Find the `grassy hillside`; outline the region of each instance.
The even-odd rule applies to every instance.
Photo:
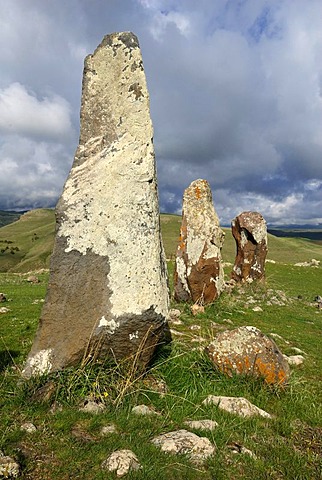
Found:
[[[52,251],[55,227],[54,210],[46,209],[39,209],[28,212],[23,215],[15,222],[0,229],[0,272],[21,272],[45,268],[49,266],[49,259]]]
[[[148,373],[144,377],[134,364],[93,363],[28,382],[21,382],[20,372],[35,336],[48,280],[48,273],[39,274],[40,284],[27,283],[27,275],[14,273],[0,273],[0,291],[5,293],[8,301],[0,305],[8,310],[1,314],[0,331],[0,450],[18,460],[21,467],[20,480],[42,480],[83,479],[90,480],[117,479],[115,475],[102,470],[101,463],[116,449],[131,449],[137,456],[143,468],[124,477],[137,480],[320,480],[322,468],[322,359],[321,355],[322,311],[313,300],[316,295],[321,295],[322,268],[295,267],[294,263],[314,258],[322,260],[322,247],[307,240],[269,237],[269,257],[278,263],[267,263],[266,284],[245,285],[223,294],[201,314],[192,317],[189,305],[172,301],[172,307],[180,311],[179,320],[170,322],[173,343],[161,351]],[[289,384],[282,389],[265,385],[262,381],[247,377],[227,377],[214,370],[203,349],[219,332],[244,325],[253,325],[275,340],[284,355],[293,355],[302,351],[305,363],[293,368]],[[0,230],[1,245],[20,249],[13,254],[7,249],[0,259],[14,259],[11,269],[28,270],[48,262],[54,234],[54,215],[52,210],[38,210],[24,215],[19,221]],[[181,429],[189,429],[185,421],[210,419],[219,423],[214,431],[192,430],[199,435],[207,437],[216,447],[216,453],[202,466],[192,464],[186,455],[175,456],[160,451],[150,442],[155,435]],[[202,402],[209,395],[242,396],[274,416],[270,419],[240,417],[220,410],[216,405],[206,407]],[[173,258],[179,233],[180,217],[162,214],[161,222],[167,258]],[[105,410],[96,415],[79,410],[89,396],[105,405]],[[229,229],[225,229],[226,239],[223,255],[226,261],[234,261],[235,245]],[[141,403],[155,409],[160,414],[145,417],[133,415],[132,408]],[[20,428],[25,422],[32,422],[37,430],[28,433]],[[102,436],[102,427],[115,425],[116,431]],[[242,447],[250,450],[254,456],[240,452]],[[169,270],[173,270],[173,262],[169,261]]]
[[[48,268],[54,239],[55,225],[54,211],[49,209],[39,209],[28,212],[21,216],[19,220],[4,227],[0,228],[0,272],[25,272],[42,268]],[[286,238],[278,237],[268,234],[268,259],[283,263],[293,263],[308,261],[314,258],[322,261],[322,246],[311,240],[300,238]],[[175,256],[181,223],[181,216],[167,214],[161,214],[161,226],[164,245],[167,259],[173,260]],[[222,254],[225,262],[233,262],[235,255],[235,242],[229,228],[224,228],[226,236]]]

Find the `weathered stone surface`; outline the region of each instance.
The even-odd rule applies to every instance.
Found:
[[[177,251],[174,284],[174,294],[177,301],[191,301],[202,303],[209,303],[216,299],[224,289],[224,276],[221,257],[221,250],[224,239],[224,233],[219,225],[219,220],[213,205],[211,189],[207,181],[199,179],[193,182],[184,192],[183,201],[182,222],[178,247]]]
[[[5,456],[0,450],[0,478],[15,478],[19,477],[20,471],[20,467],[18,463],[12,458],[8,456]]]
[[[116,472],[117,477],[121,477],[127,474],[131,470],[140,470],[141,466],[135,454],[130,450],[123,449],[125,450],[119,450],[112,453],[101,465],[101,469],[107,470],[111,472]]]
[[[132,408],[131,412],[137,415],[149,416],[154,415],[160,416],[161,414],[153,408],[143,404],[142,405],[138,405]]]
[[[263,280],[265,277],[265,261],[267,253],[267,229],[265,220],[259,212],[243,212],[232,221],[232,233],[236,243],[237,252],[231,278],[239,282],[244,281],[250,282],[254,280]]]
[[[84,358],[112,356],[117,359],[131,356],[141,350],[140,361],[144,364],[148,362],[167,329],[168,303],[167,275],[161,238],[152,127],[149,111],[149,99],[138,40],[131,32],[107,35],[92,55],[85,59],[82,98],[80,139],[71,171],[56,209],[57,231],[51,263],[49,285],[37,335],[23,372],[25,377],[40,373],[54,371],[79,362]]]
[[[183,429],[159,435],[152,440],[153,444],[161,448],[163,452],[174,454],[186,454],[193,463],[199,464],[215,453],[215,447],[208,438],[199,436],[193,433]]]
[[[273,340],[264,335],[261,331],[254,327],[250,326],[244,326],[233,330],[220,333],[206,349],[207,353],[217,369],[224,373],[229,375],[236,374],[245,374],[252,375],[256,377],[263,377],[266,383],[282,385],[288,381],[290,372],[289,365]]]
[[[216,429],[218,427],[218,423],[215,421],[208,419],[202,419],[204,420],[186,421],[183,423],[190,428],[200,430],[207,430],[211,431]]]
[[[219,408],[233,414],[238,415],[244,417],[250,417],[258,415],[267,418],[273,418],[270,414],[266,412],[250,402],[244,397],[235,397],[219,396],[209,395],[202,403],[206,405],[210,405],[214,404]]]

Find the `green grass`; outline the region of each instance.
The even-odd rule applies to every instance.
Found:
[[[116,365],[110,362],[65,370],[50,377],[21,382],[20,372],[35,335],[49,274],[41,272],[39,285],[27,282],[28,273],[0,273],[0,291],[5,293],[9,301],[0,305],[9,308],[9,312],[0,316],[0,449],[19,460],[22,467],[21,479],[82,479],[93,480],[117,477],[101,470],[100,464],[110,453],[119,448],[130,448],[138,457],[143,469],[128,475],[128,479],[165,480],[227,480],[317,480],[321,478],[322,439],[322,359],[321,354],[322,312],[313,304],[314,296],[322,294],[322,268],[294,267],[295,262],[321,258],[321,246],[299,239],[270,238],[268,257],[278,262],[266,264],[266,283],[248,285],[222,296],[197,317],[192,317],[189,305],[171,302],[173,307],[180,309],[182,324],[172,326],[176,331],[171,345],[162,350],[146,376],[134,368],[130,377],[126,363]],[[215,371],[201,349],[219,332],[244,325],[254,325],[267,334],[279,334],[275,340],[284,354],[292,355],[294,346],[304,351],[305,361],[301,367],[293,367],[289,385],[283,390],[266,386],[259,380],[243,377],[228,378]],[[186,457],[164,454],[150,443],[155,435],[185,427],[184,420],[215,419],[220,426],[212,432],[194,431],[210,439],[217,446],[216,453],[202,468],[192,465]],[[272,421],[261,418],[245,419],[220,411],[216,406],[205,406],[201,403],[209,394],[243,396],[273,415]],[[181,219],[174,216],[162,216],[162,228],[167,258],[174,254]],[[89,395],[106,404],[106,412],[96,415],[80,412],[78,406]],[[162,414],[154,417],[138,417],[131,413],[132,406],[143,403],[152,406]],[[253,451],[257,458],[235,453],[228,446],[236,442]],[[234,243],[227,230],[224,260],[233,261]],[[52,388],[51,398],[46,402],[39,402],[39,391],[44,385]],[[34,228],[19,227],[25,238],[26,253],[29,236],[40,231],[35,222]],[[117,425],[117,432],[104,437],[100,435],[101,427],[110,423]],[[20,424],[32,421],[38,430],[30,434],[21,431]],[[162,397],[154,388],[156,380],[166,382],[167,392]],[[63,407],[52,412],[51,407],[55,401]],[[174,264],[171,260],[168,264],[171,279]],[[253,306],[261,306],[262,312],[254,312]],[[20,221],[15,223],[16,241],[19,237],[17,227]],[[225,267],[227,279],[231,266]]]

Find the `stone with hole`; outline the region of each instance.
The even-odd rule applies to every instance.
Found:
[[[267,230],[266,223],[263,217],[260,213],[247,211],[240,214],[232,221],[232,233],[236,243],[237,250],[231,278],[238,282],[251,282],[255,280],[265,280],[265,261],[267,253]]]

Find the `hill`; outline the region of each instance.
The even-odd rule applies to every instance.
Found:
[[[0,228],[0,272],[25,272],[49,267],[49,261],[53,246],[55,231],[55,220],[54,211],[50,209],[40,209],[26,212],[15,222]],[[282,263],[293,263],[308,261],[313,258],[322,261],[322,250],[320,244],[305,238],[286,238],[268,234],[268,259]],[[167,214],[161,214],[161,227],[164,245],[167,259],[174,261],[180,229],[181,217],[177,215]],[[232,236],[230,228],[224,228],[226,236],[222,254],[225,262],[233,262],[235,257],[235,242]]]
[[[2,227],[11,223],[17,221],[24,212],[5,211],[1,210],[0,211],[0,227]]]
[[[0,272],[24,272],[48,267],[54,239],[55,225],[54,211],[50,209],[37,209],[24,214],[15,222],[0,228]]]

